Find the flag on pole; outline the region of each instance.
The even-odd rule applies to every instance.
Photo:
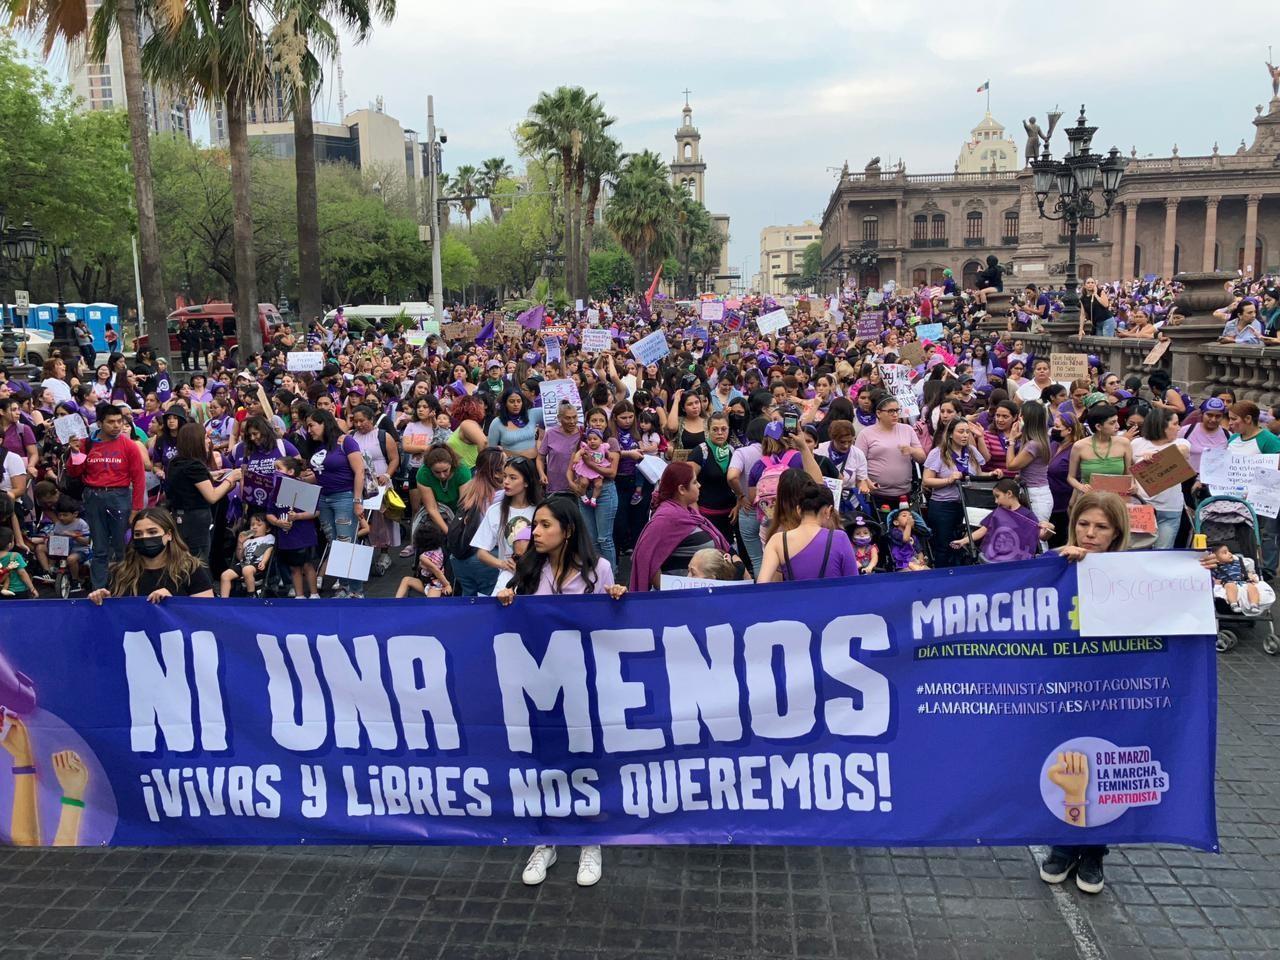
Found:
[[[989,79],[977,88],[976,92],[980,93],[989,90],[990,83]]]
[[[653,280],[646,294],[645,299],[646,303],[651,305],[657,290],[660,280],[662,272],[663,264],[660,263]]]
[[[526,329],[536,331],[541,329],[545,315],[545,307],[540,304],[525,311],[518,315],[517,320],[522,327]]]
[[[490,319],[479,332],[474,341],[479,345],[486,343],[494,337],[496,333],[496,327],[494,319]]]

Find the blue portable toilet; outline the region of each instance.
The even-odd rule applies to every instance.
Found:
[[[105,331],[108,325],[113,326],[119,334],[119,309],[117,305],[103,302],[97,302],[86,305],[86,315],[89,329],[93,337],[95,347],[100,351],[106,351]]]
[[[53,322],[57,317],[58,306],[56,302],[52,303],[33,304],[29,309],[27,325],[33,328],[52,332]]]

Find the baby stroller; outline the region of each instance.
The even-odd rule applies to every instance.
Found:
[[[931,546],[932,531],[925,519],[922,511],[909,507],[899,507],[890,511],[881,510],[876,524],[882,532],[878,539],[880,555],[880,566],[882,570],[892,573],[895,569],[893,551],[894,545],[892,531],[897,515],[905,511],[911,514],[913,525],[912,533],[914,542],[930,567],[936,565]]]
[[[1230,496],[1212,496],[1202,501],[1196,508],[1194,520],[1194,534],[1204,534],[1209,544],[1223,544],[1257,570],[1261,559],[1261,542],[1256,514],[1251,504],[1241,498]],[[1218,627],[1217,651],[1224,652],[1231,650],[1238,644],[1241,632],[1248,629],[1266,629],[1262,645],[1268,655],[1280,654],[1280,639],[1275,632],[1273,620],[1267,611],[1271,603],[1266,604],[1263,613],[1251,616],[1232,610],[1220,592],[1222,588],[1215,584],[1215,609]],[[1260,582],[1259,587],[1264,589],[1273,604],[1275,597],[1269,585]]]
[[[995,510],[996,506],[994,495],[995,481],[974,481],[966,478],[958,487],[964,511],[963,533],[967,537],[971,537],[973,533],[982,523],[985,518]],[[964,549],[970,563],[979,563],[981,556],[981,545],[970,541]]]

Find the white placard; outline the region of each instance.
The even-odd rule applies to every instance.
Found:
[[[725,308],[724,302],[720,300],[702,301],[700,308],[700,315],[702,320],[708,322],[716,322],[723,319]]]
[[[67,444],[73,439],[88,439],[87,427],[83,418],[77,414],[68,414],[54,419],[54,425],[57,438],[60,444]]]
[[[656,363],[669,354],[670,350],[664,331],[659,330],[652,333],[631,345],[630,352],[638,362],[645,365]]]
[[[1144,562],[1138,558],[1145,555],[1122,552],[1089,554],[1078,565],[1080,635],[1087,637],[1130,637],[1192,635],[1217,635],[1211,574],[1200,563],[1201,554],[1194,551],[1162,551],[1149,556],[1152,562]]]
[[[843,490],[843,479],[824,477],[823,482],[831,492],[833,497],[833,506],[838,513],[840,506],[840,500]]]
[[[1212,487],[1224,487],[1228,485],[1227,468],[1228,453],[1226,448],[1215,448],[1203,451],[1200,462],[1199,475],[1200,480],[1204,485]]]
[[[544,343],[546,354],[546,361],[549,363],[556,363],[560,362],[562,355],[560,340],[556,337],[546,337]]]
[[[695,589],[752,585],[754,581],[744,580],[725,581],[696,577],[660,574],[660,591]]]
[[[668,463],[661,458],[650,454],[645,454],[637,465],[638,470],[648,482],[656,486],[659,482]]]
[[[1255,512],[1264,517],[1273,518],[1280,514],[1280,471],[1274,470],[1262,469],[1255,472],[1248,484],[1246,499],[1253,505]],[[1255,461],[1266,457],[1254,457]]]
[[[758,317],[756,323],[761,334],[771,334],[790,325],[790,319],[784,309],[778,309]]]
[[[885,389],[897,399],[901,408],[901,413],[907,418],[913,419],[919,416],[920,412],[917,399],[911,384],[911,367],[901,364],[880,364],[880,370]]]
[[[582,350],[587,353],[598,353],[607,352],[612,349],[613,341],[611,331],[599,328],[587,328],[582,331]]]
[[[872,291],[867,295],[866,302],[866,306],[869,308],[873,308],[878,306],[883,303],[884,295],[879,291]]]
[[[588,325],[593,327],[598,325],[600,318],[600,311],[595,308],[589,308],[586,312],[586,318]]]
[[[320,492],[320,486],[307,483],[288,476],[280,478],[276,499],[276,506],[281,509],[292,509],[305,514],[316,513]]]
[[[325,361],[325,354],[320,351],[299,351],[286,354],[287,370],[291,372],[309,372],[323,370]]]
[[[406,343],[414,347],[420,347],[425,346],[428,336],[427,331],[417,330],[406,330],[405,335]]]
[[[66,557],[70,555],[70,546],[71,540],[69,536],[61,535],[50,535],[48,538],[47,547],[48,555],[55,557]]]
[[[575,299],[575,306],[576,312],[580,314],[584,312],[585,307],[583,299]]]
[[[568,379],[544,381],[539,385],[541,405],[545,424],[552,425],[557,422],[558,412],[561,403],[566,401],[572,404],[578,412],[579,424],[581,425],[585,415],[579,392],[574,382]]]
[[[375,495],[362,500],[362,507],[367,511],[381,511],[384,499],[388,488],[384,487],[380,487]]]
[[[331,541],[329,549],[329,554],[324,575],[328,577],[334,577],[363,582],[368,580],[375,551],[372,546],[339,541]]]

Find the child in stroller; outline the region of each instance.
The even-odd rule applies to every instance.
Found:
[[[1276,600],[1274,590],[1262,578],[1252,583],[1248,576],[1256,570],[1261,558],[1261,541],[1257,518],[1252,506],[1245,500],[1234,496],[1211,496],[1197,505],[1194,519],[1195,545],[1198,549],[1210,549],[1201,562],[1212,572],[1218,627],[1217,650],[1222,653],[1233,649],[1239,642],[1241,629],[1264,630],[1262,645],[1268,655],[1280,654],[1280,639],[1267,612]],[[1217,570],[1222,564],[1225,557],[1227,570],[1220,575]],[[1229,586],[1237,599],[1233,606],[1228,594]]]
[[[1218,563],[1211,571],[1214,582],[1214,596],[1227,602],[1233,611],[1255,618],[1268,611],[1275,601],[1275,594],[1271,587],[1258,577],[1254,562],[1251,558],[1233,553],[1230,544],[1217,543],[1208,545]]]
[[[888,530],[889,550],[893,571],[898,572],[914,572],[931,569],[924,547],[933,533],[920,515],[904,505],[896,510],[888,514],[886,526]]]

